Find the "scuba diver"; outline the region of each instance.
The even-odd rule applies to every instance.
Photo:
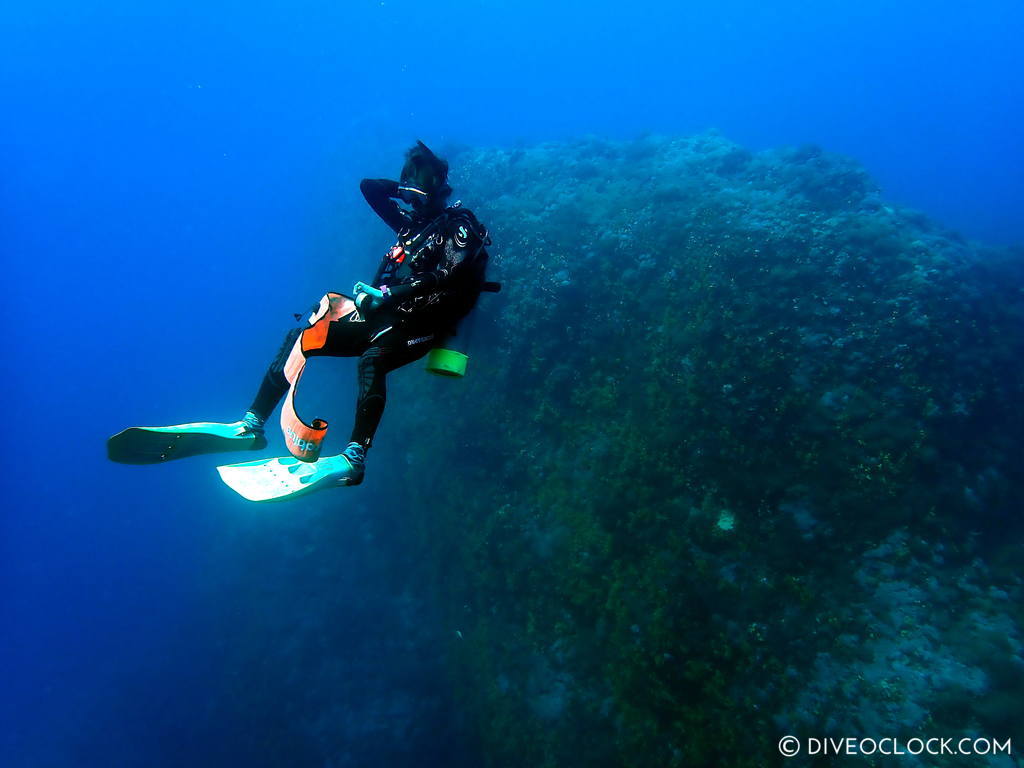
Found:
[[[240,422],[225,424],[204,422],[166,427],[133,427],[108,440],[109,458],[126,463],[155,463],[197,454],[233,450],[258,450],[266,447],[265,422],[283,398],[282,426],[292,456],[218,467],[222,479],[244,497],[258,501],[273,500],[320,488],[360,484],[364,477],[366,457],[386,406],[386,374],[433,351],[461,357],[464,371],[465,356],[443,350],[444,341],[454,334],[459,322],[473,309],[482,290],[498,291],[498,284],[486,282],[488,233],[471,211],[457,202],[449,206],[448,164],[419,140],[407,153],[399,180],[363,179],[359,187],[368,204],[398,236],[370,282],[356,282],[352,298],[333,292],[323,297],[304,328],[291,329],[270,365],[248,410]],[[322,420],[303,421],[295,410],[294,395],[307,358],[318,356],[357,357],[358,391],[353,428],[347,446],[340,454],[321,458],[319,452],[328,425]],[[462,375],[443,364],[435,372]]]

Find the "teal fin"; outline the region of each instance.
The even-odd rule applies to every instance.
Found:
[[[229,423],[198,422],[164,427],[131,427],[117,434],[107,440],[108,456],[112,461],[129,464],[154,464],[201,454],[232,451],[259,450],[267,446],[264,434],[249,431],[243,422]]]
[[[242,497],[255,502],[282,501],[315,491],[341,486],[358,484],[362,479],[362,467],[356,468],[342,455],[320,458],[317,462],[303,462],[291,456],[273,458],[216,467],[222,480]]]

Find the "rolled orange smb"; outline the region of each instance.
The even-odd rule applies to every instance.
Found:
[[[313,462],[319,458],[322,444],[328,429],[327,421],[317,418],[308,423],[298,415],[295,404],[296,393],[307,361],[307,352],[323,348],[326,343],[329,323],[348,317],[351,322],[362,322],[352,299],[341,294],[331,292],[322,297],[318,307],[309,320],[309,327],[303,330],[293,345],[284,367],[284,375],[290,385],[281,410],[281,426],[289,452],[300,461]]]

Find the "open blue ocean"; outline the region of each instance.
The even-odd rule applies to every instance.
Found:
[[[44,0],[5,6],[0,23],[0,233],[6,434],[0,457],[0,766],[7,768],[511,767],[544,768],[809,765],[1020,766],[1024,752],[1024,216],[1024,4],[1011,0],[668,3],[403,0],[97,3]],[[326,294],[370,279],[396,238],[360,195],[361,179],[396,179],[417,139],[448,160],[453,191],[490,231],[489,275],[503,290],[479,298],[465,380],[430,377],[417,361],[389,375],[388,405],[359,487],[334,488],[274,505],[247,502],[222,483],[214,467],[258,457],[232,453],[136,467],[107,460],[106,438],[130,426],[241,419],[286,333]],[[311,362],[300,406],[333,424],[324,455],[344,449],[358,387],[354,360]],[[261,457],[287,455],[275,413]]]

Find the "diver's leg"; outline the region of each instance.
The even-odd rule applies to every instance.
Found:
[[[279,403],[288,388],[288,383],[284,373],[284,368],[295,341],[302,332],[302,328],[295,328],[288,332],[277,354],[268,368],[255,397],[244,420],[260,428]]]
[[[381,420],[386,403],[386,375],[392,371],[424,356],[430,348],[429,344],[422,342],[410,345],[407,334],[386,344],[370,346],[360,357],[358,365],[358,395],[354,425],[350,439],[350,443],[357,443],[365,449],[370,446]]]
[[[359,360],[357,368],[358,384],[355,424],[350,442],[360,444],[364,450],[368,448],[383,411],[386,394],[385,374],[401,363],[395,363],[397,345],[405,345],[405,338],[391,340],[400,335],[385,317],[381,317],[370,327],[366,323],[336,322],[330,324],[326,341],[322,349],[310,354],[339,357],[358,356]]]
[[[358,392],[354,424],[349,443],[340,455],[330,459],[339,463],[333,474],[338,485],[355,485],[361,483],[364,477],[366,453],[371,444],[382,417],[386,401],[386,374],[392,370],[425,354],[426,349],[414,352],[375,345],[368,348],[360,356],[358,367]]]
[[[358,393],[354,425],[349,444],[340,454],[319,459],[316,464],[320,482],[346,486],[361,484],[365,473],[366,454],[382,417],[386,400],[386,375],[392,370],[421,357],[429,350],[429,344],[422,342],[409,345],[409,338],[392,332],[377,332],[369,342],[364,334],[358,343],[346,344],[340,336],[327,354],[348,355],[361,347],[358,369]],[[400,336],[394,340],[388,339],[390,335]]]
[[[383,375],[377,376],[381,366],[374,364],[365,364],[364,359],[376,360],[379,356],[380,349],[371,347],[373,341],[390,331],[390,327],[369,327],[363,322],[354,323],[343,320],[330,323],[323,348],[307,352],[308,356],[321,356],[342,357],[359,356],[359,395],[357,403],[357,421],[368,436],[365,443],[353,439],[339,455],[320,458],[316,463],[319,481],[337,485],[356,485],[361,483],[364,475],[365,453],[383,408]],[[380,402],[378,410],[378,395]]]
[[[381,419],[386,401],[386,372],[381,358],[386,354],[381,347],[373,346],[368,349],[360,356],[357,369],[358,383],[358,391],[354,424],[350,439],[350,443],[357,443],[365,449],[369,447]]]
[[[270,365],[249,410],[247,417],[251,414],[262,425],[279,403],[286,392],[289,385],[284,373],[286,363],[297,338],[306,329],[297,327],[288,332],[277,354]],[[368,347],[366,324],[349,322],[344,320],[329,323],[327,338],[322,348],[305,352],[307,357],[326,356],[339,357],[358,356]]]

